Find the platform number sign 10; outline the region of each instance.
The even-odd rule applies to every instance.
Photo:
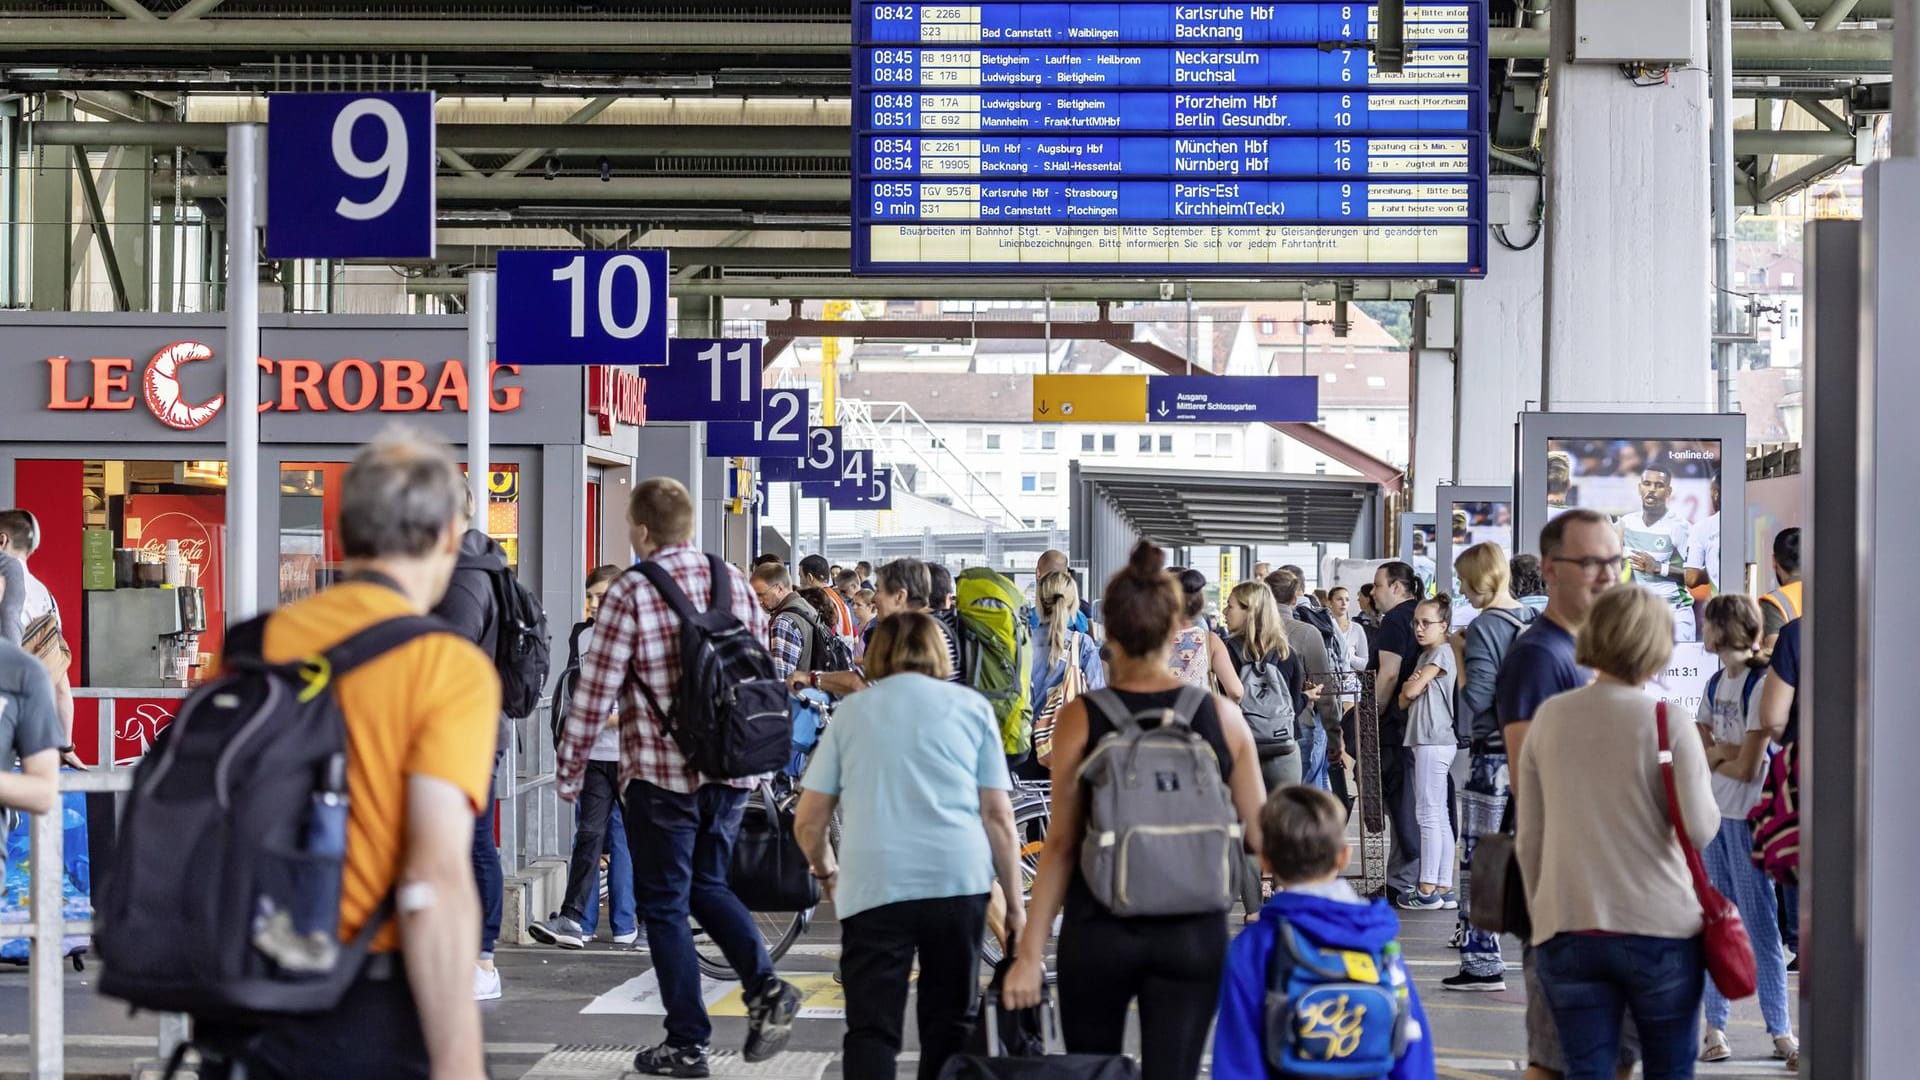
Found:
[[[658,366],[668,364],[667,259],[665,251],[506,251],[498,254],[497,359],[504,364],[596,364]]]
[[[270,94],[267,139],[266,249],[268,258],[432,258],[436,240],[436,155],[433,92]]]

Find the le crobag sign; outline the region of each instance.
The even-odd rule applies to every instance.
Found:
[[[326,365],[313,358],[260,359],[256,363],[267,379],[258,412],[432,413],[466,411],[469,390],[465,363],[454,358],[430,362],[411,358],[343,358]],[[180,432],[194,431],[211,422],[225,404],[221,393],[196,401],[185,394],[180,375],[183,366],[214,359],[214,351],[203,342],[184,340],[167,345],[141,363],[130,357],[96,356],[83,359],[64,355],[48,356],[49,392],[46,409],[56,412],[128,412],[142,404],[160,423]],[[519,366],[491,364],[490,406],[493,412],[514,412],[522,406],[524,387],[502,379],[519,377]]]

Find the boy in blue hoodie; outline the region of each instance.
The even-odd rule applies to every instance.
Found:
[[[1281,887],[1231,946],[1223,979],[1212,1061],[1214,1080],[1269,1080],[1273,1077],[1430,1080],[1436,1076],[1433,1047],[1420,1001],[1400,955],[1398,917],[1385,901],[1364,902],[1341,876],[1351,856],[1345,838],[1346,815],[1338,799],[1316,788],[1294,785],[1276,790],[1261,811],[1262,860]],[[1291,1041],[1268,1054],[1268,1030],[1280,1031]]]

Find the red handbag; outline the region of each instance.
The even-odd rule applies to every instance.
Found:
[[[1659,758],[1666,794],[1667,810],[1688,865],[1702,913],[1702,941],[1705,966],[1716,987],[1730,1001],[1753,996],[1757,988],[1756,962],[1748,933],[1734,905],[1710,883],[1700,855],[1687,834],[1677,795],[1668,723],[1666,702],[1660,701],[1657,706]]]

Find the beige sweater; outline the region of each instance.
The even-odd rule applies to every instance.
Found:
[[[1513,786],[1517,817],[1517,848],[1527,892],[1536,946],[1564,932],[1597,931],[1686,939],[1701,932],[1699,904],[1668,813],[1659,761],[1654,699],[1638,689],[1600,682],[1550,699],[1539,708],[1525,737]],[[1688,717],[1670,707],[1668,719],[1679,804],[1695,846],[1705,848],[1721,825],[1703,749]]]

